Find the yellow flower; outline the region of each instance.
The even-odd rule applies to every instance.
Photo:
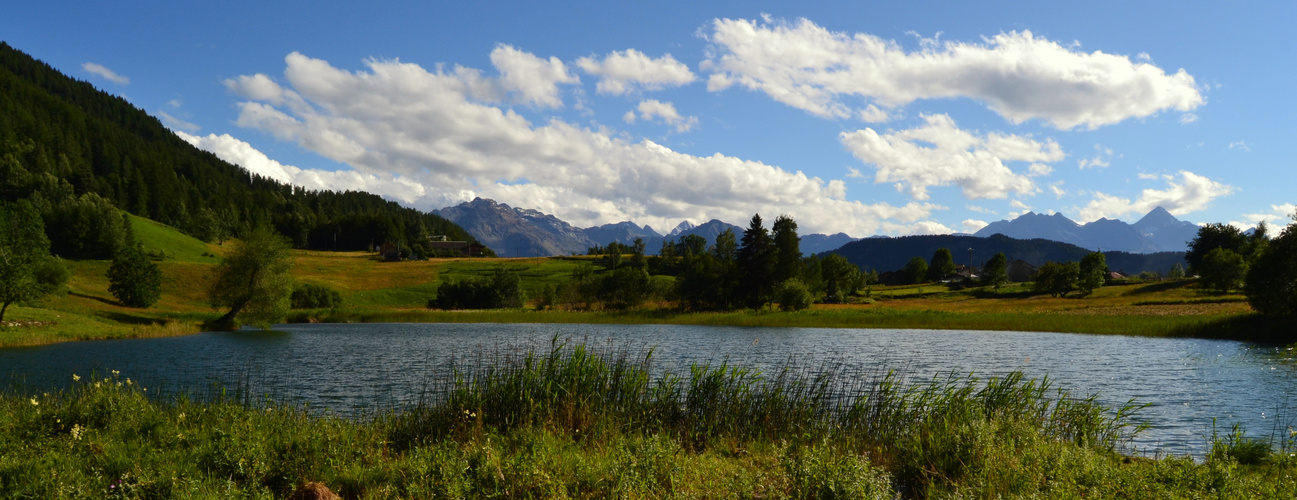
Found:
[[[39,405],[39,403],[35,397],[31,397],[30,401],[33,406],[35,406]]]
[[[74,381],[74,382],[79,381],[81,377],[79,375],[75,374],[74,373],[72,377]]]
[[[76,440],[80,440],[83,433],[85,429],[77,423],[71,430],[71,436]]]
[[[121,373],[117,370],[112,370],[111,372],[114,377],[118,376]]]

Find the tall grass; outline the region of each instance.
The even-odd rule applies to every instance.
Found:
[[[697,365],[679,375],[655,369],[652,350],[554,342],[546,348],[497,351],[461,358],[447,376],[434,379],[419,404],[350,420],[261,399],[237,390],[200,401],[184,397],[157,397],[120,374],[81,377],[71,389],[54,394],[0,394],[0,498],[284,498],[308,482],[322,482],[346,498],[1162,498],[1293,498],[1297,491],[1297,460],[1235,433],[1222,437],[1202,464],[1183,458],[1142,459],[1114,454],[1140,427],[1133,418],[1140,405],[1107,409],[1091,398],[1073,398],[1046,380],[1027,380],[1017,373],[985,380],[958,375],[911,381],[894,372],[858,375],[833,362],[818,366],[795,360],[766,373],[728,363]]]
[[[816,366],[788,362],[768,374],[728,363],[693,365],[687,374],[654,371],[652,350],[592,349],[583,344],[572,345],[554,338],[548,351],[508,351],[457,362],[449,377],[423,395],[418,404],[394,417],[391,439],[396,448],[409,449],[430,443],[535,427],[593,439],[612,434],[669,435],[688,450],[697,451],[744,442],[779,442],[805,445],[828,441],[887,466],[907,490],[921,491],[957,483],[989,466],[988,442],[1022,431],[1047,441],[1107,452],[1117,451],[1145,427],[1133,418],[1143,406],[1131,403],[1116,409],[1100,405],[1094,396],[1077,398],[1053,387],[1049,380],[1025,380],[1020,372],[983,381],[969,376],[950,376],[923,381],[909,380],[892,370],[872,377],[849,374],[844,364],[831,362]]]

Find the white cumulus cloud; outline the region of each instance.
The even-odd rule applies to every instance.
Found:
[[[595,90],[601,94],[620,95],[638,90],[657,90],[689,84],[696,80],[696,76],[686,65],[675,60],[669,53],[657,58],[651,58],[645,54],[634,49],[623,51],[613,51],[600,60],[595,57],[581,57],[574,63],[586,73],[600,77]]]
[[[120,75],[108,68],[100,64],[91,62],[86,62],[82,64],[82,69],[87,72],[105,79],[118,85],[130,85],[130,78]]]
[[[501,80],[504,86],[517,94],[522,102],[543,107],[557,108],[562,106],[558,88],[558,84],[575,84],[580,82],[579,78],[569,72],[565,64],[556,57],[551,57],[547,60],[508,45],[500,44],[490,53],[491,62],[501,73]]]
[[[647,121],[656,121],[674,126],[677,132],[688,132],[697,122],[696,117],[687,117],[680,115],[672,103],[649,99],[640,102],[635,110],[629,111],[622,118],[628,123],[633,123],[637,118]]]
[[[1230,194],[1234,191],[1233,187],[1187,171],[1180,171],[1178,177],[1168,175],[1163,177],[1169,186],[1165,189],[1144,189],[1138,198],[1133,200],[1096,191],[1090,203],[1078,211],[1078,222],[1089,222],[1103,217],[1116,219],[1129,214],[1142,215],[1160,206],[1174,215],[1181,215],[1204,209],[1213,199]]]
[[[858,158],[876,169],[875,183],[895,182],[900,186],[907,186],[911,196],[920,200],[928,199],[928,187],[958,184],[967,198],[1006,198],[1010,192],[1030,195],[1038,191],[1030,176],[1048,174],[1047,166],[1030,166],[1027,173],[1018,173],[1008,167],[1005,162],[1029,162],[1036,164],[1060,161],[1064,155],[1059,145],[1051,139],[1038,141],[1028,136],[993,133],[980,135],[960,129],[947,114],[923,115],[924,125],[913,129],[880,133],[871,128],[840,134],[840,141]]]
[[[1035,35],[1028,31],[1001,33],[976,43],[925,41],[917,51],[907,51],[897,43],[868,34],[832,32],[805,19],[794,22],[715,19],[706,38],[712,45],[709,56],[699,68],[711,72],[707,87],[715,92],[736,84],[765,93],[777,101],[823,117],[846,118],[858,114],[844,98],[858,98],[860,107],[871,104],[891,109],[917,100],[966,97],[980,101],[1014,124],[1037,118],[1061,129],[1095,128],[1172,109],[1187,114],[1205,102],[1192,76],[1182,69],[1170,74],[1148,61],[1096,51],[1087,53]]]
[[[273,160],[246,142],[226,134],[218,135],[196,136],[180,131],[174,131],[179,137],[197,148],[211,152],[224,161],[237,165],[252,173],[284,183],[316,190],[363,191],[408,203],[415,203],[424,199],[427,193],[423,186],[410,180],[397,177],[381,177],[371,174],[362,174],[353,170],[330,171],[315,169],[303,169]]]
[[[961,225],[965,233],[974,233],[990,224],[985,221],[973,219],[967,219],[962,221]]]
[[[1244,230],[1254,227],[1260,222],[1265,222],[1270,226],[1268,235],[1272,238],[1278,235],[1281,229],[1293,223],[1297,216],[1297,205],[1290,203],[1271,205],[1269,212],[1262,212],[1242,215],[1242,221],[1233,221],[1229,223]]]
[[[242,83],[260,81],[255,76],[230,79],[231,90],[249,100],[240,103],[239,125],[260,130],[354,168],[358,175],[411,182],[425,190],[416,203],[421,208],[437,208],[480,196],[551,213],[580,227],[627,220],[669,228],[682,219],[747,221],[753,213],[793,215],[805,231],[842,231],[858,236],[934,228],[925,221],[941,205],[913,202],[900,206],[847,200],[845,181],[820,178],[722,154],[699,156],[680,153],[648,140],[635,141],[602,129],[588,129],[555,118],[536,125],[514,112],[486,102],[491,85],[475,69],[438,67],[431,71],[415,64],[377,60],[365,61],[367,69],[354,72],[338,69],[325,61],[294,53],[285,57],[284,86],[248,89]]]
[[[1096,152],[1094,157],[1088,158],[1083,158],[1078,160],[1078,167],[1081,171],[1087,168],[1102,168],[1110,166],[1114,153],[1111,148],[1106,148],[1100,145],[1096,144],[1094,148]]]

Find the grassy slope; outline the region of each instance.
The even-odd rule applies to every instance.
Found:
[[[657,309],[623,312],[581,311],[430,311],[424,308],[443,281],[485,276],[501,265],[522,271],[525,292],[534,297],[545,287],[568,281],[580,266],[596,266],[591,258],[457,259],[386,263],[365,252],[295,251],[295,271],[298,281],[326,285],[342,293],[347,308],[339,311],[296,312],[291,321],[371,321],[589,323],[660,323],[717,325],[1014,330],[1117,334],[1256,338],[1256,331],[1265,327],[1240,295],[1209,295],[1199,291],[1191,281],[1103,287],[1087,299],[1033,296],[1020,286],[1009,286],[997,293],[980,289],[950,291],[941,285],[877,287],[853,304],[815,306],[811,310],[793,313],[740,311],[721,313],[686,313]],[[223,247],[205,243],[160,224],[133,216],[134,229],[145,249],[168,257],[158,263],[164,275],[162,299],[153,308],[141,310],[120,306],[108,291],[107,261],[69,261],[72,277],[67,296],[47,300],[41,308],[12,307],[7,319],[53,322],[53,326],[0,327],[0,346],[41,344],[68,340],[173,335],[196,331],[202,321],[218,315],[206,304],[204,284]]]

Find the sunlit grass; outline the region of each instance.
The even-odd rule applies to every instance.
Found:
[[[1179,498],[1292,498],[1297,490],[1297,459],[1290,456],[1294,440],[1278,443],[1241,439],[1241,432],[1208,437],[1211,452],[1203,457],[1127,457],[1121,444],[1136,428],[1138,404],[1112,410],[1018,374],[985,380],[962,377],[910,380],[891,372],[862,377],[835,370],[834,365],[786,365],[766,374],[736,365],[698,365],[674,376],[654,372],[649,351],[555,344],[551,349],[461,357],[454,376],[435,379],[419,405],[348,419],[232,392],[208,401],[152,395],[121,373],[68,374],[72,389],[50,393],[7,392],[0,396],[0,492],[11,498],[285,498],[306,482],[320,482],[347,498],[468,498],[491,497],[582,498]]]
[[[944,284],[870,287],[844,304],[818,304],[808,310],[796,312],[758,311],[684,312],[667,303],[652,303],[630,311],[499,310],[495,311],[427,311],[425,307],[443,281],[479,278],[502,266],[519,271],[525,293],[535,302],[548,287],[568,282],[581,266],[600,271],[598,260],[592,257],[493,259],[435,259],[424,261],[382,262],[374,253],[309,251],[294,251],[294,275],[301,282],[328,286],[343,295],[343,307],[334,311],[293,311],[288,321],[381,322],[520,322],[543,323],[646,323],[781,327],[870,328],[912,328],[1036,331],[1157,336],[1186,336],[1286,341],[1281,326],[1254,315],[1242,295],[1205,293],[1191,279],[1100,287],[1092,296],[1056,298],[1030,293],[1029,284],[1010,284],[997,291],[982,286],[955,290]],[[160,331],[179,334],[197,330],[204,319],[220,315],[207,304],[206,291],[212,259],[195,253],[205,248],[219,253],[220,247],[203,244],[164,226],[152,225],[147,240],[168,242],[178,259],[158,262],[164,277],[161,301],[145,310],[122,307],[108,292],[107,261],[71,261],[72,278],[67,296],[45,300],[40,307],[65,317],[58,325],[14,330],[0,337],[0,345],[29,345],[53,341],[153,334]],[[37,309],[16,310],[16,320]]]

